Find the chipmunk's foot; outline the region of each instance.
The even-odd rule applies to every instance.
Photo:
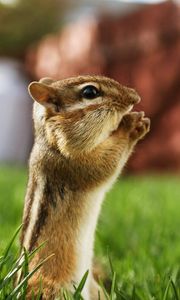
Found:
[[[127,114],[123,117],[123,118],[120,124],[120,127],[124,129],[128,134],[130,139],[133,141],[137,141],[141,139],[149,132],[150,128],[150,119],[146,117],[144,117],[144,112],[132,112]]]

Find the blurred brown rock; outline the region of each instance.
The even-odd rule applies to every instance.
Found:
[[[101,16],[96,20],[82,20],[67,26],[60,34],[48,36],[40,42],[40,44],[30,49],[27,55],[26,66],[33,77],[38,79],[45,76],[50,76],[58,79],[79,74],[102,74],[114,78],[123,84],[136,88],[142,98],[141,104],[136,108],[139,110],[145,110],[146,114],[151,117],[152,123],[151,133],[141,142],[128,165],[128,169],[132,172],[140,172],[144,170],[155,170],[180,171],[180,7],[170,1],[162,4],[149,6],[124,17]]]

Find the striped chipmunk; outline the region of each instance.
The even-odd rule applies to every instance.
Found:
[[[74,292],[74,285],[78,285],[86,271],[90,270],[82,294],[85,300],[98,300],[98,293],[104,299],[103,293],[93,277],[93,268],[92,264],[94,236],[97,222],[104,196],[117,178],[132,152],[134,147],[138,141],[143,138],[150,128],[150,120],[144,116],[144,112],[131,112],[133,105],[139,102],[140,98],[135,90],[121,85],[112,79],[101,76],[93,76],[85,75],[57,81],[46,77],[37,82],[32,82],[29,86],[29,92],[34,101],[33,115],[35,132],[35,140],[29,163],[29,179],[26,193],[21,238],[21,246],[31,251],[45,241],[45,245],[37,252],[31,261],[29,267],[30,271],[41,261],[49,255],[54,254],[30,279],[28,285],[27,299],[32,299],[32,292],[37,296],[40,285],[42,279],[42,294],[41,299],[57,299],[63,288],[70,292]]]

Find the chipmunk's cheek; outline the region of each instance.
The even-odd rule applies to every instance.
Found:
[[[106,123],[109,123],[109,128],[107,129],[110,129],[106,131],[108,131],[108,135],[109,137],[112,133],[113,132],[117,129],[122,119],[124,114],[123,114],[120,112],[116,111],[115,114],[114,112],[108,122],[106,120]]]

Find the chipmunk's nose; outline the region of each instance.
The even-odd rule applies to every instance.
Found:
[[[140,102],[141,98],[135,90],[131,88],[126,88],[127,97],[129,104],[133,104],[132,105],[136,104]]]

